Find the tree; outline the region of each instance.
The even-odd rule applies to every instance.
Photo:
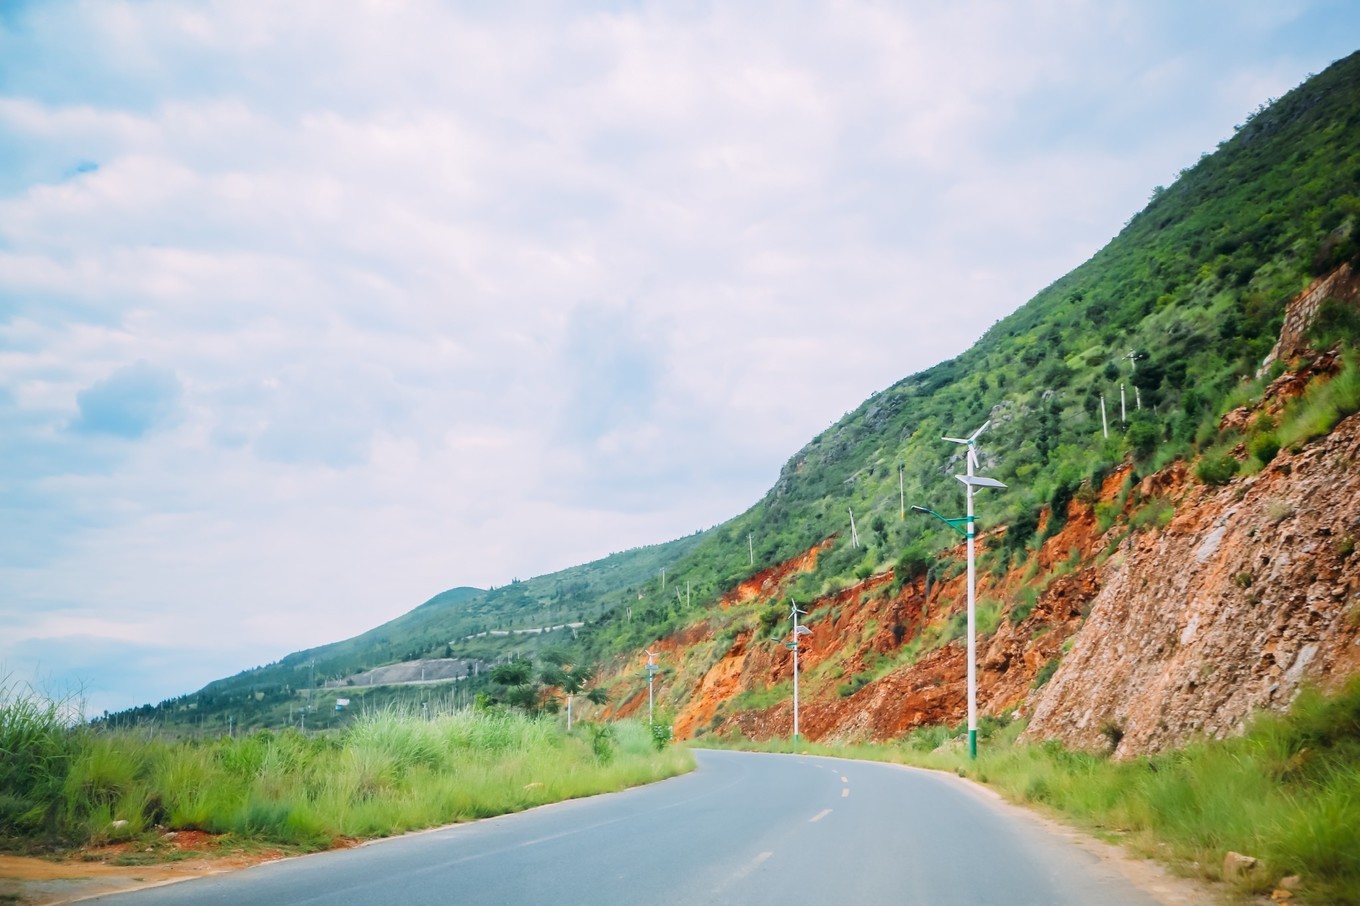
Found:
[[[573,717],[572,707],[574,696],[584,693],[589,700],[597,704],[603,704],[607,699],[607,693],[597,687],[586,691],[596,677],[596,671],[590,667],[572,663],[568,655],[558,651],[549,651],[539,656],[550,663],[541,673],[540,678],[544,687],[558,689],[566,696],[567,710],[567,730],[571,729]]]
[[[1126,440],[1135,457],[1140,460],[1146,459],[1156,448],[1161,438],[1161,428],[1153,418],[1144,413],[1136,413],[1132,419],[1126,434]]]
[[[515,686],[527,684],[532,676],[532,662],[526,659],[522,659],[495,666],[491,673],[491,682],[505,686]]]

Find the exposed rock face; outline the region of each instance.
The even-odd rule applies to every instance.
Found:
[[[1262,367],[1262,373],[1277,360],[1287,360],[1305,352],[1307,347],[1305,336],[1327,298],[1347,302],[1354,306],[1360,306],[1360,274],[1355,274],[1349,264],[1342,264],[1330,273],[1318,279],[1286,305],[1286,315],[1279,340],[1266,359]]]
[[[1360,555],[1353,553],[1360,536],[1360,417],[1351,416],[1328,437],[1296,455],[1281,455],[1265,471],[1219,490],[1193,486],[1177,503],[1177,515],[1163,531],[1133,535],[1105,565],[1089,617],[1052,681],[1044,688],[1026,734],[1032,738],[1057,738],[1082,748],[1102,748],[1118,737],[1117,755],[1161,750],[1202,733],[1219,737],[1238,731],[1251,710],[1284,707],[1306,680],[1331,685],[1360,670]]]

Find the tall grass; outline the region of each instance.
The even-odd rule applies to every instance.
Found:
[[[0,684],[0,833],[6,836],[37,833],[50,823],[56,812],[58,800],[72,757],[71,739],[62,703],[45,699],[4,679]]]
[[[1315,379],[1300,398],[1286,407],[1283,422],[1277,433],[1278,443],[1287,447],[1297,446],[1328,433],[1344,418],[1360,409],[1360,352],[1349,350],[1344,354],[1342,370],[1331,379]]]
[[[1021,745],[1014,742],[1023,725],[983,718],[978,759],[969,760],[962,744],[962,728],[924,727],[891,744],[840,747],[800,743],[799,751],[900,762],[951,771],[994,786],[1011,799],[1051,810],[1093,831],[1114,836],[1147,855],[1170,861],[1185,871],[1217,881],[1228,850],[1260,859],[1261,870],[1236,884],[1243,895],[1265,893],[1282,877],[1299,874],[1303,883],[1293,902],[1360,906],[1360,679],[1358,675],[1339,693],[1331,697],[1306,689],[1285,715],[1259,715],[1237,739],[1200,741],[1179,750],[1119,762],[1102,753],[1071,751],[1054,742]],[[736,740],[739,747],[789,752],[787,740],[758,745]]]
[[[158,828],[202,830],[304,849],[325,848],[340,838],[380,836],[518,810],[536,805],[623,788],[681,773],[693,766],[685,749],[655,747],[647,727],[626,723],[613,725],[611,732],[592,733],[588,724],[567,735],[556,722],[509,711],[450,711],[430,718],[394,707],[364,714],[342,735],[308,737],[294,730],[207,741],[172,741],[133,731],[98,732],[68,726],[38,697],[5,690],[0,702],[0,838],[12,845],[40,842],[74,845],[137,838]]]

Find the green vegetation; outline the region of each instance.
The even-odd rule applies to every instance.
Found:
[[[1287,446],[1297,446],[1329,433],[1342,418],[1360,409],[1360,346],[1348,347],[1342,371],[1330,380],[1314,380],[1301,398],[1287,407],[1278,434],[1278,443]]]
[[[979,758],[971,762],[962,743],[964,728],[926,727],[889,744],[836,747],[799,742],[798,752],[900,762],[954,772],[995,787],[1012,800],[1045,808],[1095,833],[1114,836],[1140,853],[1171,862],[1185,871],[1217,881],[1228,850],[1259,858],[1263,868],[1238,884],[1239,894],[1268,893],[1281,878],[1296,874],[1303,879],[1294,902],[1360,905],[1360,677],[1356,677],[1335,697],[1305,689],[1286,715],[1260,714],[1241,738],[1200,741],[1180,750],[1124,761],[1113,760],[1108,754],[1071,751],[1054,742],[1034,744],[1016,742],[1023,724],[986,717],[980,723]],[[733,747],[790,752],[787,740],[758,744],[728,739]],[[1124,730],[1111,722],[1102,732],[1116,746]]]
[[[748,690],[738,695],[731,705],[733,709],[755,711],[764,710],[789,700],[792,693],[792,684],[791,680],[772,685],[763,689],[756,689]]]
[[[0,840],[10,847],[71,846],[140,838],[157,828],[194,829],[307,850],[323,849],[340,837],[374,837],[519,810],[535,805],[625,788],[685,772],[693,759],[683,748],[659,746],[649,727],[634,722],[578,726],[567,735],[556,721],[501,708],[441,712],[429,716],[393,708],[366,712],[342,732],[306,736],[292,729],[199,741],[172,741],[146,732],[94,730],[67,726],[56,708],[7,688],[0,697]]]

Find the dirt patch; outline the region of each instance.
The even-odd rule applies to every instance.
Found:
[[[232,871],[281,859],[291,854],[275,848],[247,850],[217,836],[197,831],[167,832],[152,842],[140,841],[103,845],[54,859],[0,854],[0,902],[9,901],[35,906],[76,902],[84,899]],[[353,844],[348,841],[337,841],[338,848]]]

